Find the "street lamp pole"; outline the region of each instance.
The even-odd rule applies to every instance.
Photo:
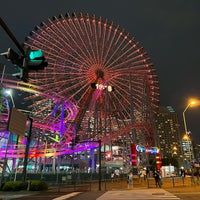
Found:
[[[183,117],[184,127],[185,133],[187,136],[187,142],[189,157],[189,163],[191,163],[191,157],[192,159],[191,152],[189,141],[189,133],[188,133],[186,120],[185,113],[190,106],[195,104],[196,102],[195,101],[191,101],[191,103],[190,101],[184,110],[183,113]]]
[[[13,133],[9,132],[6,146],[5,154],[4,158],[3,165],[2,173],[0,181],[0,186],[4,181],[4,175],[6,171],[8,158],[7,157],[7,153],[9,149],[9,143],[11,142],[12,134]],[[5,90],[5,93],[10,96],[12,102],[12,106],[11,106],[12,108],[15,107],[14,101],[12,95],[11,90]],[[11,111],[10,106],[9,104],[9,106],[9,116]]]
[[[183,113],[183,118],[184,126],[185,134],[188,134],[187,126],[185,114],[186,110],[190,107],[191,103],[190,102],[184,110]]]
[[[102,176],[101,171],[102,171],[101,168],[101,140],[98,140],[99,148],[99,191],[101,191],[101,174]]]
[[[15,107],[14,98],[13,100],[12,91],[7,89],[6,88],[5,92],[8,96],[9,95],[12,103],[12,107]]]

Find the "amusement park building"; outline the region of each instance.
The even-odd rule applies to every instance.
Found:
[[[180,161],[182,157],[181,137],[180,136],[180,125],[178,119],[177,113],[175,112],[171,106],[166,106],[168,107],[160,107],[155,122],[156,127],[157,131],[157,136],[156,138],[158,146],[160,149],[161,154],[163,158],[168,157],[177,157]]]

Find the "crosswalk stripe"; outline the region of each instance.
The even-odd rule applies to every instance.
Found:
[[[52,199],[53,200],[64,200],[77,195],[81,193],[82,192],[72,192],[72,193],[65,195]]]
[[[148,189],[136,190],[132,189],[134,190],[116,191],[109,191],[105,193],[96,200],[135,200],[133,199],[142,200],[156,200],[160,199],[165,200],[179,200],[181,199],[171,193],[168,192],[162,189]]]

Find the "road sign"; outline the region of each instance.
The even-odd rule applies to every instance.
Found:
[[[25,136],[26,127],[27,117],[26,115],[17,109],[16,108],[12,108],[11,113],[9,118],[8,127],[8,131],[9,131],[16,134],[21,136]]]

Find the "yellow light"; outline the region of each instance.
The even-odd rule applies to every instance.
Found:
[[[188,101],[188,105],[191,107],[195,106],[200,105],[200,101],[196,99],[191,99]]]
[[[183,137],[184,140],[188,140],[189,138],[189,137],[186,133]]]
[[[196,103],[196,101],[191,101],[190,104],[191,107],[195,105]]]
[[[177,150],[177,147],[175,146],[174,145],[173,150]]]

